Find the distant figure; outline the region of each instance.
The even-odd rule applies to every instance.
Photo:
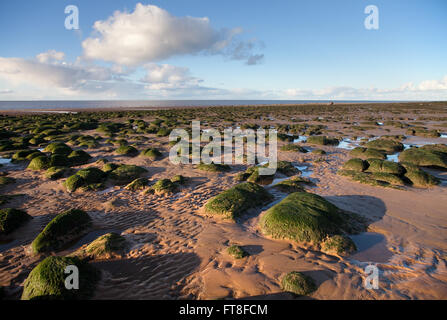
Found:
[[[329,104],[329,106],[335,105],[334,104],[334,102],[332,100]]]

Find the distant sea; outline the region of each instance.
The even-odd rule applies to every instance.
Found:
[[[14,110],[47,109],[51,110],[58,109],[64,110],[77,109],[114,108],[142,108],[146,107],[150,108],[179,107],[202,107],[213,106],[266,105],[289,104],[328,103],[332,101],[335,103],[373,103],[400,102],[398,101],[369,101],[363,100],[359,101],[351,100],[266,100],[139,100],[111,100],[107,101],[103,100],[99,101],[57,101],[53,100],[47,101],[0,101],[0,110]]]

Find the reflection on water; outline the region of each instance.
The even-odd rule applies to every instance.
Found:
[[[357,253],[353,254],[350,258],[363,262],[367,262],[384,263],[389,261],[393,254],[388,250],[387,245],[386,239],[384,235],[377,233],[370,232],[366,232],[358,235],[352,235],[351,238],[356,245],[358,250]]]
[[[0,157],[0,164],[7,164],[11,163],[11,159]]]
[[[313,171],[312,170],[308,170],[309,168],[309,166],[294,166],[302,172],[301,176],[304,177],[310,177],[313,173]]]
[[[396,154],[387,155],[387,159],[386,160],[394,162],[399,162],[399,159],[398,158],[400,153],[394,153]]]
[[[306,142],[307,141],[307,137],[305,136],[298,136],[298,138],[296,138],[293,140],[293,144],[294,143]]]

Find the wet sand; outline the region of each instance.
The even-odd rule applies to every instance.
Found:
[[[278,151],[280,160],[290,161],[302,168],[306,167],[315,185],[307,190],[319,194],[342,209],[357,213],[368,219],[368,233],[352,237],[360,250],[356,254],[343,258],[322,253],[290,241],[269,239],[260,233],[257,223],[270,205],[250,211],[236,223],[211,218],[204,215],[202,207],[211,197],[237,184],[235,176],[247,167],[234,165],[229,173],[209,173],[198,170],[192,165],[173,165],[168,158],[168,138],[147,135],[150,139],[137,147],[141,150],[149,146],[163,150],[164,159],[156,161],[112,155],[108,146],[86,151],[96,159],[105,158],[113,162],[139,165],[149,169],[147,176],[152,181],[180,174],[190,179],[178,194],[160,196],[129,191],[121,187],[111,187],[103,191],[66,193],[60,181],[46,180],[41,174],[27,170],[19,165],[7,164],[0,170],[9,170],[9,176],[18,180],[15,184],[2,188],[2,194],[24,194],[1,207],[17,207],[25,210],[35,218],[8,237],[14,242],[0,242],[0,286],[6,287],[9,299],[19,299],[25,278],[41,258],[29,254],[29,244],[56,214],[75,206],[87,211],[93,220],[93,226],[86,238],[63,252],[70,252],[107,231],[114,230],[124,236],[131,246],[125,256],[121,259],[91,262],[104,273],[93,299],[310,299],[447,299],[447,186],[441,185],[426,189],[410,188],[399,190],[364,185],[335,174],[348,158],[348,149],[332,146],[317,147],[328,151],[326,156]],[[315,279],[319,289],[307,297],[297,297],[281,291],[280,282],[282,275],[290,271],[301,271]],[[364,287],[364,267],[370,264],[377,265],[380,271],[379,290],[369,290]],[[229,244],[240,244],[251,255],[236,261],[226,253]],[[380,126],[357,135],[401,134],[406,130],[387,126]],[[354,132],[340,123],[325,123],[330,129],[347,137],[353,137]],[[286,196],[282,193],[267,186],[277,202]],[[404,143],[418,144],[422,138],[410,137]],[[428,139],[430,143],[447,143],[447,138]],[[434,170],[435,175],[446,178],[446,172]],[[317,148],[300,142],[307,149]],[[93,130],[82,134],[95,134]],[[278,148],[285,143],[279,141]],[[78,168],[93,166],[89,164]]]

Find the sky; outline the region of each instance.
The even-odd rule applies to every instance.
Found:
[[[0,100],[104,100],[191,99],[382,100],[447,100],[447,0],[284,0],[280,1],[250,0],[239,1],[181,0],[146,1],[108,0],[17,0],[13,1],[0,1]],[[73,27],[72,11],[65,13],[66,6],[76,6],[78,13],[78,29],[66,28],[66,19]],[[376,29],[365,28],[365,19],[370,23],[378,22]],[[364,10],[371,5],[377,9],[378,16]]]

